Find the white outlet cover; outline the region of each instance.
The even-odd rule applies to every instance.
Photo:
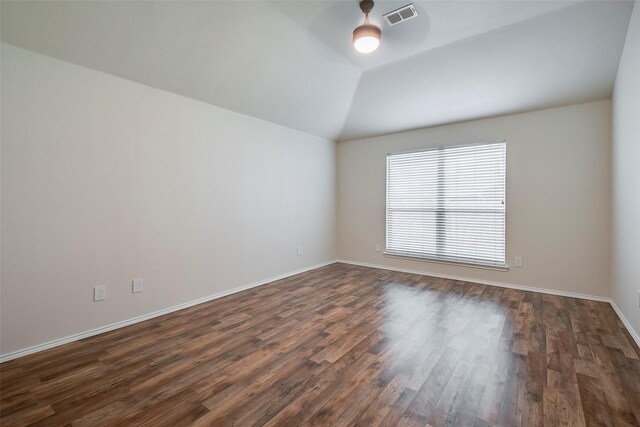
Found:
[[[380,244],[376,244],[375,248],[376,252],[381,252],[381,246]]]
[[[106,299],[106,286],[102,285],[100,285],[94,287],[94,301],[101,301]]]
[[[521,257],[515,257],[514,262],[516,267],[523,267],[523,258]]]
[[[302,254],[302,249],[301,247],[297,247],[297,256],[301,256]]]

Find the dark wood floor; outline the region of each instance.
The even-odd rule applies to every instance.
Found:
[[[392,425],[505,425],[606,425],[615,426],[640,425],[640,353],[609,304],[340,264],[335,264],[152,320],[13,361],[1,365],[1,425],[7,425],[192,425],[359,425],[363,426]]]

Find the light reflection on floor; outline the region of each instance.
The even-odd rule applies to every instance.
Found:
[[[503,346],[498,345],[506,317],[510,315],[508,310],[491,300],[451,293],[444,294],[436,290],[404,285],[396,282],[384,286],[381,323],[379,328],[390,341],[385,359],[390,370],[398,368],[408,376],[413,376],[416,385],[421,384],[441,355],[448,353],[461,361],[480,365],[490,369],[499,352],[507,353],[510,349],[506,341]]]

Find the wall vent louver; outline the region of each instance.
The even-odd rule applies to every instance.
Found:
[[[409,4],[400,8],[385,14],[383,16],[385,20],[389,26],[393,26],[400,23],[415,17],[418,16],[417,10],[415,8],[413,4]]]

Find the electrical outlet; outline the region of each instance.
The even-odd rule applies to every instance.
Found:
[[[297,256],[301,256],[302,254],[302,249],[299,245],[297,248]]]
[[[375,251],[377,252],[381,252],[381,244],[376,244],[375,247]]]
[[[138,293],[143,291],[143,280],[141,279],[134,279],[132,282],[132,293]]]
[[[515,257],[514,260],[515,267],[523,268],[523,258],[518,256],[519,257]]]
[[[94,286],[94,301],[101,301],[106,299],[106,286],[104,285]]]

